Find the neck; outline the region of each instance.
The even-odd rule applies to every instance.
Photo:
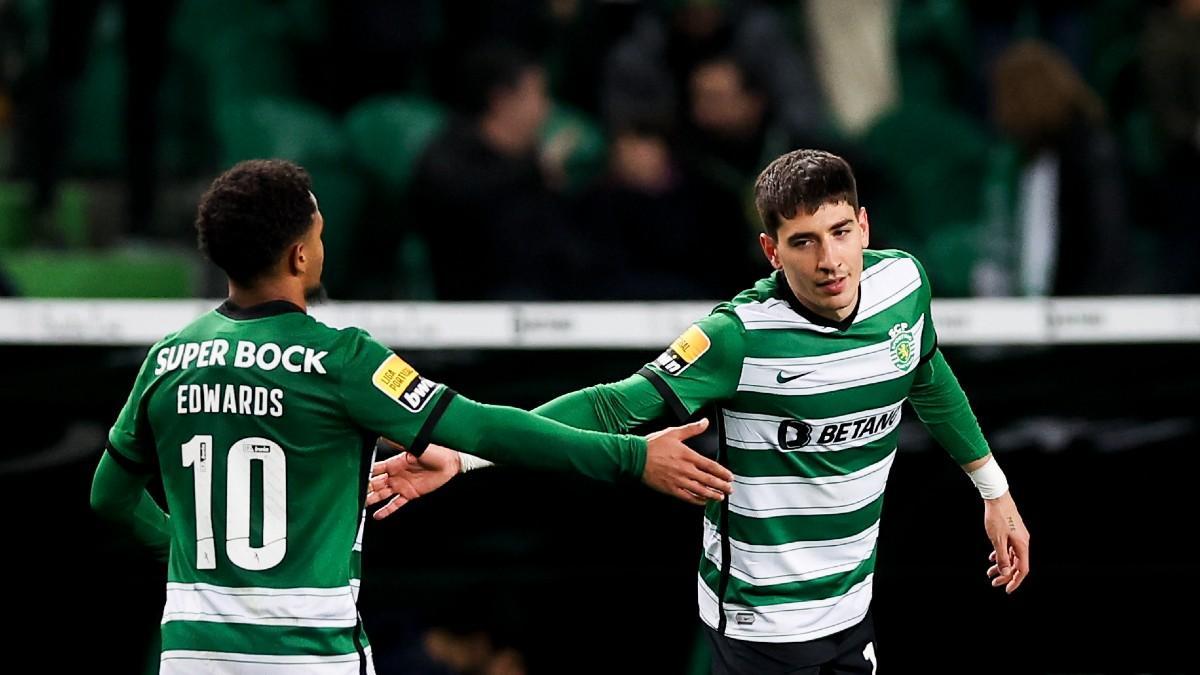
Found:
[[[837,324],[844,323],[857,313],[861,286],[856,287],[852,300],[847,306],[834,310],[813,307],[800,299],[800,295],[792,285],[791,281],[783,271],[779,269],[778,273],[786,287],[789,302],[795,307],[803,308],[800,313],[811,320],[815,317]],[[842,326],[843,331],[847,326]]]
[[[307,311],[307,303],[303,290],[295,284],[285,280],[265,280],[251,287],[243,287],[230,281],[228,285],[229,291],[229,300],[234,304],[240,307],[245,308],[276,300],[287,301]]]
[[[804,306],[814,313],[827,319],[834,321],[843,321],[852,314],[853,314],[857,306],[859,289],[856,288],[854,295],[850,302],[847,306],[837,309],[820,309],[811,307],[805,304],[803,300],[798,299]]]
[[[487,115],[480,120],[479,127],[481,135],[487,145],[501,154],[512,157],[519,157],[529,152],[531,145],[527,136],[513,129],[507,125],[498,117],[494,115]]]

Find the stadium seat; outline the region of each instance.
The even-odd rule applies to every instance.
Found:
[[[0,250],[24,247],[28,242],[33,215],[32,198],[32,191],[28,183],[0,182]]]
[[[969,294],[971,270],[979,256],[978,233],[983,214],[984,181],[992,146],[986,133],[965,116],[939,106],[907,103],[885,115],[867,132],[863,145],[870,154],[873,164],[881,169],[887,180],[886,192],[891,194],[894,203],[882,205],[888,219],[879,223],[881,237],[929,261],[926,266],[939,295],[961,296]]]
[[[222,164],[227,166],[244,159],[273,157],[289,159],[304,164],[316,161],[340,161],[345,159],[347,147],[341,129],[332,116],[316,106],[301,100],[279,97],[261,96],[224,101],[217,113],[217,135],[221,148]]]
[[[3,254],[0,258],[6,272],[22,296],[46,298],[187,298],[193,296],[199,279],[199,260],[194,254],[170,251],[145,251],[122,253],[79,251],[61,252],[55,251],[28,250]]]
[[[34,243],[34,228],[33,189],[30,184],[23,182],[0,182],[0,250],[20,250]],[[79,184],[67,182],[59,185],[54,206],[49,216],[62,239],[61,243],[71,247],[81,247],[86,245],[90,239],[87,190]]]
[[[276,97],[257,97],[226,101],[218,112],[217,129],[223,167],[245,159],[260,158],[281,158],[301,163],[312,175],[315,193],[327,225],[323,236],[326,248],[326,284],[333,295],[345,297],[354,273],[354,249],[365,193],[359,174],[349,159],[348,148],[342,128],[332,116],[316,106],[300,100]]]
[[[371,98],[357,105],[346,115],[345,128],[351,156],[377,186],[399,195],[406,189],[422,153],[445,124],[446,114],[440,105],[431,99],[410,95]]]
[[[347,114],[345,127],[352,157],[368,178],[373,191],[368,241],[392,241],[397,233],[399,240],[393,253],[387,260],[376,261],[376,274],[355,279],[357,291],[371,297],[395,297],[413,300],[433,298],[429,257],[426,245],[418,236],[404,229],[404,203],[409,184],[425,150],[447,123],[447,113],[439,103],[421,96],[409,94],[377,97],[362,102]],[[360,255],[380,255],[380,251],[360,251]]]
[[[116,176],[123,170],[125,158],[125,137],[123,116],[126,79],[124,55],[121,40],[121,19],[116,7],[102,5],[92,46],[85,70],[72,95],[70,110],[71,120],[67,143],[67,171],[95,176]]]

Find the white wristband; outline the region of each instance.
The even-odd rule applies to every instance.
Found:
[[[458,454],[460,461],[460,473],[465,473],[477,469],[489,467],[495,464],[489,461],[460,451]]]
[[[974,471],[967,474],[980,493],[983,499],[995,499],[1001,497],[1008,491],[1009,487],[1006,477],[993,456],[982,466]]]

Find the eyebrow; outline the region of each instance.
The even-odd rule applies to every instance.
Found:
[[[805,232],[792,234],[788,239],[789,242],[794,242],[806,239],[811,239],[815,237],[815,233]],[[829,226],[827,231],[832,231],[852,224],[856,221],[850,218],[846,218]]]

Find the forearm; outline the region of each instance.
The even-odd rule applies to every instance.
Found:
[[[965,471],[970,464],[989,456],[990,450],[964,392],[939,350],[930,361],[922,366],[909,397],[910,402],[919,417],[935,439]]]
[[[481,404],[456,395],[432,431],[431,440],[437,444],[455,448],[493,462],[537,469],[573,471],[595,479],[612,481],[621,476],[641,477],[646,459],[646,440],[632,436],[619,436],[576,429],[556,421],[519,409]]]
[[[589,387],[562,395],[534,409],[534,413],[579,429],[612,432],[624,432],[642,423],[661,417],[668,411],[661,397],[648,380],[640,375],[633,375],[619,382]]]
[[[144,487],[148,477],[126,470],[106,452],[102,456],[94,476],[91,493],[91,506],[99,515],[124,527],[140,543],[146,546],[161,560],[166,561],[170,546],[170,530],[169,517],[158,505]]]

